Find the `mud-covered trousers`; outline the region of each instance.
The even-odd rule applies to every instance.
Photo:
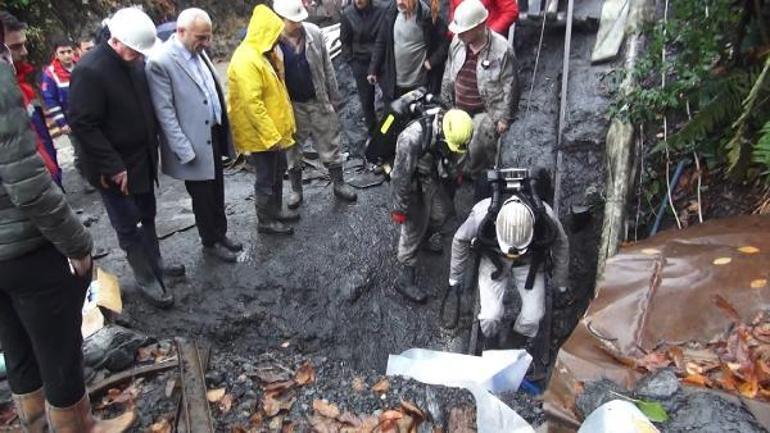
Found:
[[[276,151],[256,152],[251,154],[246,158],[255,170],[255,182],[254,186],[255,194],[261,194],[267,196],[278,196],[282,188],[283,179],[283,175],[286,169],[286,152],[283,150],[274,150]],[[299,146],[295,145],[291,148],[296,148]]]
[[[340,149],[339,125],[338,118],[331,104],[324,104],[315,100],[305,102],[292,102],[294,115],[297,129],[295,134],[296,144],[286,151],[286,155],[289,169],[301,169],[302,155],[301,144],[312,138],[312,146],[318,153],[321,160],[326,167],[339,167],[343,164]]]
[[[468,146],[468,157],[465,164],[464,171],[466,175],[473,179],[475,179],[484,174],[486,170],[491,169],[495,163],[496,151],[498,136],[495,125],[491,118],[485,113],[479,113],[473,116],[473,120],[474,130],[472,138]]]
[[[7,366],[7,374],[11,391],[15,394],[25,394],[38,390],[42,385],[47,401],[57,407],[69,407],[78,401],[85,393],[83,373],[82,342],[81,329],[83,304],[90,277],[77,277],[71,273],[67,259],[50,243],[21,257],[0,262],[0,337]]]
[[[453,212],[453,204],[446,190],[438,179],[421,177],[417,181],[417,188],[413,189],[410,195],[407,213],[407,220],[401,225],[397,257],[399,263],[408,266],[415,266],[420,246],[428,234],[438,232]]]
[[[538,272],[531,290],[526,290],[525,285],[530,269],[530,265],[513,266],[511,261],[502,259],[503,271],[499,279],[493,281],[492,274],[497,268],[487,257],[481,256],[478,275],[478,282],[480,301],[480,311],[478,316],[482,333],[487,337],[493,337],[499,333],[504,311],[504,295],[511,282],[511,277],[522,302],[521,309],[513,326],[514,331],[526,337],[532,338],[537,335],[540,322],[545,314],[545,280],[543,272]]]

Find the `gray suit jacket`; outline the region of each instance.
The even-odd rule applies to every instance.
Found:
[[[210,105],[203,87],[197,83],[185,57],[184,48],[177,44],[174,35],[147,60],[146,74],[155,111],[161,130],[161,150],[162,172],[177,179],[194,181],[213,180],[215,176],[212,141]],[[202,59],[214,77],[222,111],[222,124],[226,132],[226,149],[222,149],[223,154],[230,156],[235,154],[227,115],[223,91],[213,65],[207,55],[203,52]]]

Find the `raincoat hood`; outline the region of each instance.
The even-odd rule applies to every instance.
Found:
[[[268,7],[264,5],[259,5],[255,7],[247,29],[247,34],[244,42],[251,46],[259,52],[264,53],[270,51],[277,41],[284,27],[284,24],[280,17],[276,14]]]

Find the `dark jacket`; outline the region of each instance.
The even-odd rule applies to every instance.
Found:
[[[93,244],[91,236],[69,207],[61,189],[55,185],[36,150],[36,140],[11,66],[0,62],[0,261],[8,260],[25,255],[51,243],[65,256],[73,258],[83,258],[91,252]]]
[[[158,149],[158,128],[142,63],[128,64],[105,42],[96,48],[79,62],[72,73],[70,89],[70,109],[67,117],[74,134],[81,144],[84,168],[89,181],[98,189],[100,176],[108,178],[125,170],[128,172],[129,192],[137,194],[151,191],[152,182],[157,179]]]
[[[354,62],[365,65],[363,68],[365,73],[371,60],[379,28],[386,10],[386,7],[374,3],[370,0],[368,6],[361,11],[353,4],[348,5],[342,12],[340,23],[340,38],[342,46],[342,56],[345,61],[349,63]]]
[[[396,72],[393,36],[394,25],[399,12],[394,1],[384,14],[384,18],[378,33],[369,69],[369,73],[377,76],[381,88],[386,98],[391,100],[395,99],[396,83]],[[428,91],[434,94],[439,95],[444,66],[448,53],[449,41],[446,37],[448,30],[444,20],[439,16],[434,24],[429,6],[420,0],[417,4],[415,12],[423,30],[423,35],[427,43],[427,58],[432,68],[428,74]]]

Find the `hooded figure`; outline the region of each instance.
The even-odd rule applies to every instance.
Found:
[[[294,145],[295,121],[289,96],[283,78],[282,58],[276,46],[284,25],[281,19],[266,5],[257,5],[254,9],[247,31],[246,37],[233,54],[228,70],[228,110],[235,145],[239,152],[246,154],[256,173],[255,188],[255,202],[258,219],[258,232],[273,234],[293,234],[293,229],[282,222],[295,221],[299,218],[298,214],[282,210],[282,177],[287,165],[285,150]]]

